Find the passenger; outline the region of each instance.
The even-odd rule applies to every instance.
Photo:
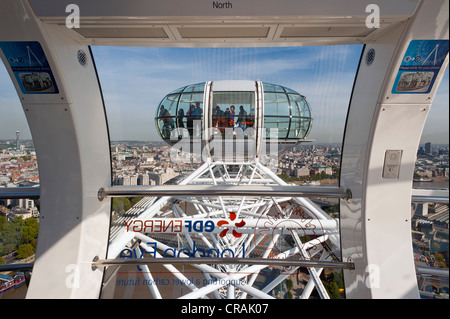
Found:
[[[236,106],[232,105],[230,107],[230,114],[229,119],[230,117],[229,123],[229,127],[234,127],[235,123],[234,121],[235,117],[235,107]]]
[[[245,111],[243,106],[241,104],[240,108],[239,115],[238,119],[236,123],[237,124],[244,130],[246,129],[247,119],[247,112]]]
[[[201,123],[202,111],[200,107],[200,103],[198,102],[197,102],[193,111],[193,115],[195,127],[195,130],[196,136],[200,136],[201,132]]]
[[[194,109],[193,114],[194,120],[197,119],[201,119],[202,111],[200,108],[199,103],[197,102]]]
[[[170,134],[173,129],[175,128],[175,124],[173,119],[169,111],[162,105],[160,111],[159,117],[162,119],[163,123],[162,133],[164,138],[170,138]]]
[[[253,127],[254,125],[254,114],[252,113],[250,113],[247,118],[246,124],[247,122],[247,127]]]
[[[224,117],[227,123],[231,123],[229,122],[230,120],[230,113],[231,115],[230,110],[229,108],[226,108],[224,115]]]
[[[195,106],[192,104],[191,104],[189,109],[186,114],[187,122],[187,128],[189,132],[190,137],[194,136],[193,135],[193,128],[194,112]]]
[[[184,116],[184,109],[179,109],[177,119],[178,127],[181,128],[185,128],[183,120]]]
[[[214,126],[218,128],[221,132],[223,136],[225,129],[228,125],[228,119],[226,113],[227,112],[222,111],[218,105],[216,108],[215,114],[216,118],[216,122]],[[227,107],[227,109],[229,113],[229,109]]]
[[[213,111],[212,114],[212,119],[213,127],[216,127],[218,119],[219,119],[221,111],[219,106],[217,105]]]
[[[177,118],[178,130],[178,139],[181,140],[183,136],[182,131],[183,128],[185,128],[183,120],[184,116],[184,109],[179,109]]]

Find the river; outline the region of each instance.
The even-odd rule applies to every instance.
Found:
[[[413,188],[424,189],[449,189],[449,183],[448,179],[447,181],[437,180],[439,181],[425,182],[413,182]]]

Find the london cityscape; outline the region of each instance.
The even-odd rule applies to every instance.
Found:
[[[113,185],[161,185],[167,183],[177,183],[179,179],[195,170],[201,164],[192,162],[174,163],[170,160],[170,146],[162,142],[120,141],[112,141],[111,151],[113,174]],[[278,154],[278,162],[277,175],[289,183],[304,185],[324,185],[329,186],[338,185],[341,150],[341,144],[321,144],[305,143]],[[419,204],[413,203],[411,207],[412,222],[411,226],[416,265],[444,268],[448,268],[449,262],[448,234],[449,210],[448,205],[429,203]],[[0,140],[0,187],[39,187],[38,167],[35,149],[31,140],[20,140],[20,132],[15,139]],[[419,147],[414,175],[414,188],[448,188],[449,178],[449,145],[425,143]],[[23,220],[32,219],[37,222],[39,217],[39,205],[32,200],[0,200],[0,215],[3,227],[5,222],[11,223],[18,217]],[[8,263],[32,259],[36,247],[31,242],[26,244],[18,242],[14,245],[7,244],[6,232],[2,231],[0,238],[1,259],[0,263]],[[446,283],[429,283],[423,286],[424,292],[433,296],[443,296],[448,299],[448,282]],[[112,217],[113,219],[125,213],[130,206],[123,205],[113,205]],[[338,201],[328,203],[330,208],[338,215]]]

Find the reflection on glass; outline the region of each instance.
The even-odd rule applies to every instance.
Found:
[[[310,109],[304,97],[291,89],[276,85],[267,83],[263,83],[264,97],[264,126],[266,130],[266,138],[270,138],[269,129],[274,128],[278,129],[278,139],[302,139],[306,137],[310,130],[312,121]]]
[[[0,61],[0,80],[2,84],[0,90],[0,195],[5,188],[39,187],[39,175],[37,159],[33,141],[29,138],[30,134],[28,124],[13,84],[6,70]],[[30,263],[34,261],[39,229],[39,200],[24,198],[2,198],[0,202],[0,265],[7,265],[15,263]],[[27,291],[24,272],[5,271],[0,273],[0,299],[24,299]],[[40,74],[23,74],[22,80],[28,83],[27,90],[36,91],[51,89],[52,85],[44,72]]]
[[[412,241],[419,291],[422,299],[449,299],[449,279],[448,275],[449,261],[448,257],[449,247],[448,224],[448,218],[449,206],[444,204],[433,203],[412,203],[412,209],[413,215],[411,223],[413,243]]]
[[[185,137],[200,137],[201,135],[202,118],[203,110],[203,99],[204,83],[190,85],[176,90],[172,92],[163,99],[158,108],[156,120],[158,130],[161,136],[165,140],[179,140]]]

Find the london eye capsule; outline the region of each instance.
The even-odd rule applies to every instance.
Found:
[[[155,120],[157,129],[162,139],[170,145],[190,144],[190,153],[197,153],[196,149],[203,152],[203,148],[207,145],[209,154],[213,147],[215,155],[221,144],[221,154],[229,154],[228,146],[233,154],[240,149],[239,140],[247,143],[246,154],[251,153],[258,154],[262,150],[266,150],[268,143],[278,150],[288,148],[306,140],[311,128],[312,122],[311,111],[305,97],[299,93],[283,86],[257,81],[212,81],[189,85],[178,89],[166,95],[159,104]],[[215,147],[210,146],[212,142],[216,143]],[[252,152],[248,151],[253,148]]]

